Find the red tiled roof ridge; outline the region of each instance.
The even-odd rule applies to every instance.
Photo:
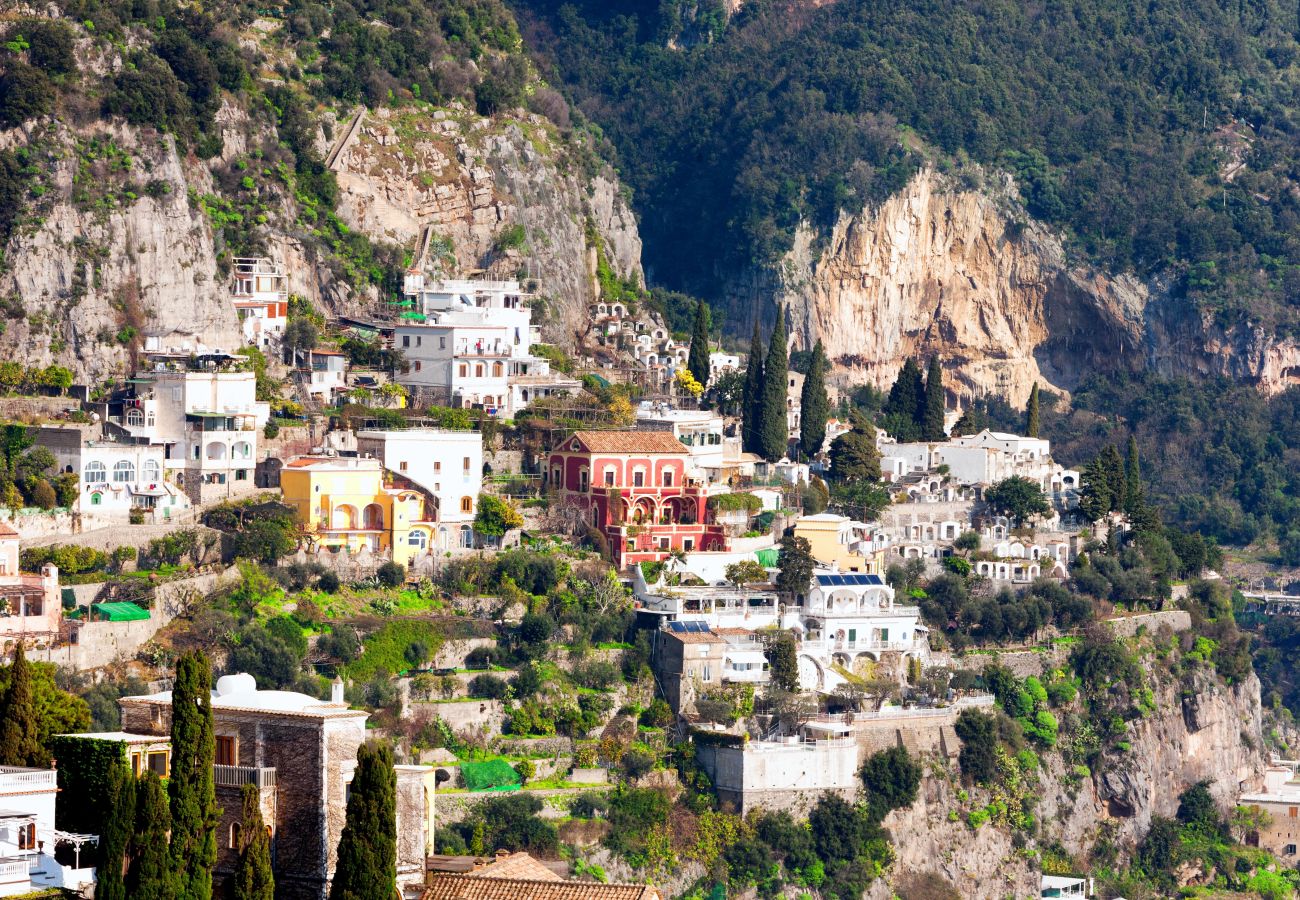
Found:
[[[669,432],[629,430],[619,431],[596,431],[578,430],[560,447],[564,447],[576,438],[589,452],[618,453],[651,453],[684,455],[688,453],[687,448]]]

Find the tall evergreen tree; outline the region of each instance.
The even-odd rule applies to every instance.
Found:
[[[1082,472],[1082,482],[1079,501],[1080,509],[1090,521],[1095,522],[1103,518],[1112,509],[1113,499],[1110,494],[1110,483],[1108,475],[1105,471],[1102,460],[1099,455],[1085,465]]]
[[[1131,515],[1143,504],[1144,498],[1141,480],[1139,452],[1135,437],[1130,433],[1126,449],[1124,469],[1123,492],[1123,508],[1125,512]]]
[[[688,356],[687,367],[696,381],[707,388],[710,374],[709,358],[710,310],[703,300],[698,300],[693,332]]]
[[[387,744],[365,744],[360,748],[346,813],[346,823],[339,842],[337,866],[330,893],[330,900],[390,900],[396,894],[396,821],[395,800],[396,782],[392,750]]]
[[[787,412],[788,384],[788,360],[787,339],[782,306],[778,306],[775,325],[768,346],[764,365],[760,424],[758,438],[760,455],[769,462],[774,462],[785,456],[788,450],[788,438],[789,432]]]
[[[784,536],[780,543],[779,570],[775,582],[776,590],[788,604],[794,602],[797,597],[806,593],[811,584],[815,563],[808,539],[790,533]]]
[[[904,363],[890,391],[884,408],[885,420],[884,427],[899,441],[914,441],[920,438],[918,411],[922,404],[924,395],[924,384],[920,370],[915,361],[909,357]]]
[[[172,820],[171,839],[172,866],[177,874],[177,900],[212,900],[212,871],[216,861],[216,829],[219,813],[216,803],[213,770],[215,746],[211,700],[211,666],[202,652],[187,653],[178,660],[172,696],[172,759],[169,789]]]
[[[168,851],[167,835],[172,823],[167,797],[158,774],[148,771],[144,777],[136,782],[136,810],[131,869],[128,874],[128,896],[133,900],[172,900],[184,896],[180,882],[181,873],[176,868]],[[172,781],[177,777],[173,770]]]
[[[1036,381],[1032,387],[1026,410],[1026,421],[1025,432],[1028,437],[1039,437],[1040,421],[1040,401],[1039,386]]]
[[[1109,511],[1123,511],[1126,492],[1124,463],[1115,445],[1109,444],[1104,448],[1099,456],[1099,470],[1105,480],[1110,501]]]
[[[136,826],[136,783],[126,765],[123,761],[112,766],[106,774],[106,814],[101,830],[99,847],[101,860],[96,872],[95,900],[128,900],[125,876],[126,858]],[[165,836],[161,841],[165,847]]]
[[[798,691],[799,684],[797,647],[793,637],[788,631],[782,631],[767,648],[766,652],[769,661],[770,681],[773,687],[789,692]]]
[[[941,441],[945,439],[944,422],[946,408],[941,366],[937,354],[930,358],[928,371],[925,383],[919,423],[922,441]]]
[[[239,855],[231,887],[231,900],[274,900],[274,879],[271,866],[269,840],[260,808],[260,793],[254,785],[245,784],[242,789],[242,814],[240,830]]]
[[[745,452],[757,453],[759,445],[758,434],[760,430],[764,376],[763,349],[759,324],[756,318],[749,354],[747,358],[745,378],[741,401],[742,411],[742,446]]]
[[[800,445],[804,455],[811,459],[820,451],[825,441],[826,425],[830,415],[830,402],[826,386],[829,365],[822,343],[819,339],[814,345],[808,371],[801,391]]]
[[[0,703],[0,765],[43,767],[49,763],[48,755],[40,743],[38,717],[34,702],[31,669],[26,659],[23,644],[20,640],[16,647],[10,673],[9,685]]]

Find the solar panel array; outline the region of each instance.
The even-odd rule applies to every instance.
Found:
[[[706,622],[693,620],[685,621],[674,620],[667,623],[668,630],[677,633],[706,633],[711,630]]]
[[[842,574],[816,575],[818,585],[827,587],[850,586],[883,586],[884,582],[878,575],[868,574],[851,574]]]

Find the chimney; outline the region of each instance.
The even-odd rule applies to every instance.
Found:
[[[345,704],[344,689],[344,683],[337,675],[331,686],[331,703],[338,704]]]

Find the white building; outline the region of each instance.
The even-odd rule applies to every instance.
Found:
[[[141,372],[132,380],[133,396],[112,405],[107,431],[114,436],[162,447],[164,472],[199,505],[230,498],[253,490],[258,439],[269,416],[269,404],[257,400],[254,372],[214,368],[192,368],[185,363],[156,363],[154,370]]]
[[[671,408],[662,403],[652,403],[647,401],[640,405],[636,413],[638,430],[670,432],[683,443],[689,452],[692,466],[710,481],[718,481],[723,467],[724,421],[722,416],[706,410],[685,410]]]
[[[472,523],[477,499],[482,490],[483,460],[482,433],[475,431],[458,431],[430,428],[414,428],[402,430],[365,430],[357,433],[357,452],[376,458],[387,469],[411,481],[434,497],[437,504],[436,520],[441,523]]]
[[[304,370],[306,378],[306,389],[310,394],[328,402],[332,400],[336,392],[341,392],[347,389],[346,372],[347,374],[346,356],[340,351],[321,349],[309,351],[307,364]]]
[[[882,455],[882,467],[892,481],[901,481],[913,473],[930,472],[946,465],[949,479],[957,485],[991,485],[1013,476],[1025,477],[1035,482],[1049,495],[1059,495],[1077,490],[1080,486],[1080,473],[1057,465],[1051,458],[1050,441],[985,430],[976,435],[957,437],[943,442],[918,442],[898,443],[887,437],[877,443]]]
[[[394,346],[404,354],[407,367],[397,380],[411,391],[417,403],[483,409],[493,415],[510,417],[533,400],[557,393],[578,393],[582,384],[575,379],[551,372],[549,361],[530,352],[539,336],[517,282],[438,281],[426,285],[422,273],[407,274],[404,293],[414,300],[425,322],[399,325],[394,332]]]
[[[709,363],[710,383],[714,382],[720,376],[732,371],[739,371],[741,364],[741,359],[739,355],[716,351],[709,354]]]
[[[83,439],[81,430],[74,428],[40,428],[36,441],[51,451],[61,472],[78,474],[79,505],[82,512],[108,517],[118,516],[125,521],[132,509],[141,509],[159,521],[174,519],[192,507],[185,492],[167,479],[163,445],[131,442]]]
[[[270,259],[236,257],[234,261],[234,277],[232,291],[235,309],[240,321],[245,344],[266,350],[278,344],[288,322],[288,302],[287,277],[282,267]]]
[[[860,782],[857,773],[859,765],[857,740],[845,730],[843,734],[821,739],[810,733],[767,741],[697,742],[697,756],[702,768],[708,773],[723,807],[744,815],[755,809],[787,810],[806,813],[824,793],[834,793],[849,799],[857,792]]]
[[[59,888],[81,893],[90,890],[94,883],[94,868],[81,865],[81,848],[98,842],[97,836],[60,832],[55,826],[56,800],[58,793],[56,770],[6,766],[0,766],[0,898]],[[61,847],[65,848],[59,855],[69,855],[68,866],[54,857]],[[78,798],[70,797],[67,802],[77,802]]]

